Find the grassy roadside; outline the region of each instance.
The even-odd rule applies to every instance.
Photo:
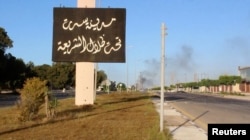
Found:
[[[94,105],[89,105],[78,107],[74,105],[74,98],[65,99],[59,101],[59,106],[57,109],[57,117],[52,120],[45,119],[44,109],[40,109],[42,110],[34,121],[22,123],[18,122],[17,117],[17,110],[15,107],[3,108],[0,109],[0,139],[13,139],[17,140],[26,139],[38,140],[43,139],[49,140],[58,139],[81,139],[112,140],[120,139],[121,140],[157,140],[172,139],[171,135],[168,135],[168,130],[165,130],[164,133],[159,133],[159,116],[155,109],[153,104],[150,99],[151,94],[131,93],[113,93],[111,94],[107,94],[97,95],[96,101]]]

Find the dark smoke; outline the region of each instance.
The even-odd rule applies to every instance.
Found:
[[[193,68],[194,63],[193,58],[193,48],[189,47],[191,46],[184,45],[181,47],[181,51],[178,53],[177,54],[175,58],[173,60],[172,64],[171,64],[171,60],[170,63],[171,65],[175,66],[175,68],[182,69],[186,70],[185,71],[194,69]]]
[[[230,57],[227,59],[237,59],[242,61],[246,63],[248,63],[248,62],[250,58],[249,52],[250,50],[250,45],[249,41],[245,38],[241,37],[236,37],[226,40],[226,45],[227,47],[225,52],[229,53],[231,54],[227,56]],[[238,57],[235,57],[236,56]]]
[[[179,78],[181,79],[178,79],[184,81],[184,73],[192,73],[193,75],[193,71],[195,68],[195,64],[193,58],[193,48],[189,46],[185,45],[183,45],[182,47],[181,45],[181,50],[177,53],[176,53],[175,57],[169,57],[165,58],[165,67],[166,83],[170,84],[171,78],[171,74],[173,79],[174,76],[175,80]],[[142,84],[144,88],[149,87],[159,86],[160,84],[160,75],[161,71],[160,62],[160,56],[159,59],[152,59],[144,61],[145,66],[146,64],[146,69],[140,73],[139,77],[138,78],[138,82]],[[166,57],[167,56],[171,54],[166,53]]]
[[[155,83],[156,85],[158,79],[157,78],[159,77],[160,69],[160,60],[152,59],[150,60],[145,60],[144,63],[146,67],[146,69],[141,72],[138,78],[138,82],[139,82],[138,84],[143,88],[148,88],[154,86],[155,86]]]
[[[169,72],[168,70],[169,78],[169,84],[172,84],[182,82],[187,82],[188,75],[189,77],[189,81],[191,80],[192,76],[197,68],[197,64],[196,66],[193,56],[193,54],[194,52],[192,47],[187,45],[183,45],[182,47],[181,45],[181,49],[175,56],[175,57],[169,59],[168,64]]]

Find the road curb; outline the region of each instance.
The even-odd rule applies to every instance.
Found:
[[[178,107],[173,104],[169,103],[170,107],[171,106],[181,113],[182,115],[187,117],[189,121],[193,122],[195,126],[196,125],[198,128],[204,129],[202,130],[207,131],[207,124],[202,122],[203,121],[198,120],[194,120],[195,118],[195,116],[193,116],[187,112]]]

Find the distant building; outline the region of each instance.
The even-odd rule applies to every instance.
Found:
[[[248,82],[250,82],[250,67],[238,67],[239,73],[243,81]]]
[[[239,76],[240,75],[242,79],[242,83],[240,85],[240,87],[239,87],[242,92],[250,92],[250,67],[238,67],[239,72]]]
[[[210,92],[214,93],[223,92],[233,92],[246,93],[250,93],[250,66],[248,67],[238,67],[239,75],[240,76],[242,80],[241,83],[236,83],[232,85],[222,85],[206,87],[204,86],[199,88],[201,89],[198,89],[202,92]]]

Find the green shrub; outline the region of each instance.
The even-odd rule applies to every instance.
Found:
[[[46,86],[47,82],[47,81],[40,80],[39,78],[35,77],[33,78],[27,79],[24,84],[23,89],[20,90],[21,96],[20,95],[21,99],[20,102],[18,105],[20,112],[19,120],[21,121],[25,121],[32,120],[38,113],[41,107],[41,106],[44,102],[46,93],[48,92],[48,87]]]
[[[56,108],[58,105],[58,101],[56,97],[51,93],[46,94],[47,97],[45,99],[46,112],[47,118],[54,118],[56,114]]]

